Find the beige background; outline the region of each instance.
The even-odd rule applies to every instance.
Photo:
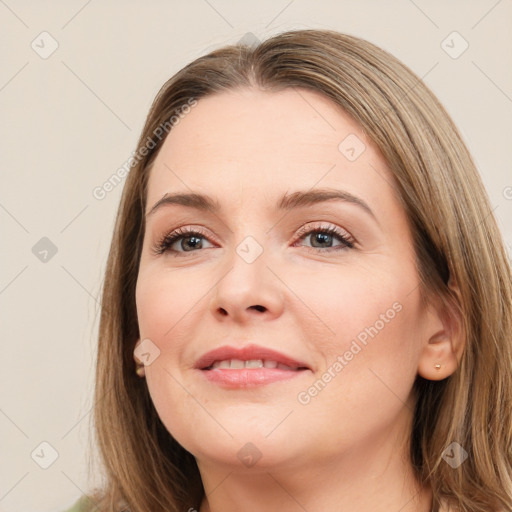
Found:
[[[509,250],[512,254],[512,1],[370,0],[332,1],[267,0],[258,2],[213,0],[134,2],[83,0],[43,2],[24,0],[0,0],[1,45],[2,65],[0,69],[1,164],[0,213],[2,246],[0,272],[1,341],[0,404],[0,512],[62,511],[94,482],[88,482],[86,467],[100,288],[114,219],[122,187],[118,186],[101,201],[93,197],[93,189],[103,184],[131,155],[152,99],[164,81],[191,60],[220,45],[236,42],[249,31],[261,39],[291,28],[329,28],[366,38],[396,55],[425,80],[453,116],[477,162]],[[440,45],[455,30],[470,44],[467,50],[454,60]],[[451,53],[462,49],[463,40],[450,37]],[[58,249],[54,256],[45,244],[44,236]],[[52,448],[59,456],[46,470],[39,466],[52,463]],[[52,46],[57,41],[58,49],[48,56]]]

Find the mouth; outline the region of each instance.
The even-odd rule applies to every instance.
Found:
[[[295,371],[309,368],[305,367],[299,367],[286,365],[275,360],[264,359],[251,359],[247,360],[235,359],[224,359],[215,361],[212,365],[201,369],[205,370],[224,369],[262,368],[273,369],[277,368],[281,370]]]
[[[208,380],[227,388],[245,388],[268,384],[289,379],[310,372],[311,368],[305,363],[297,360],[274,350],[256,345],[250,345],[245,347],[238,348],[227,346],[220,347],[203,355],[196,363],[195,368],[201,371]]]

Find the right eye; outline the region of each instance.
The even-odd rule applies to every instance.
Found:
[[[202,249],[202,241],[207,239],[205,234],[198,228],[193,229],[187,228],[180,228],[167,234],[159,240],[153,248],[154,254],[159,255],[169,252],[174,256],[182,255],[187,252],[197,252],[197,249]],[[173,248],[174,245],[182,249]]]

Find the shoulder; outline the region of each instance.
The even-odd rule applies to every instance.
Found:
[[[453,512],[453,510],[448,504],[448,503],[443,500],[442,499],[439,507],[438,512]]]
[[[88,512],[87,502],[89,501],[87,497],[83,496],[75,502],[72,506],[64,511],[62,512]]]

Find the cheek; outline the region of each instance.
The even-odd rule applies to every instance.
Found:
[[[419,347],[418,325],[420,314],[419,289],[415,288],[417,279],[415,267],[386,265],[384,269],[377,266],[371,268],[357,267],[335,268],[321,275],[309,275],[296,280],[294,290],[315,315],[296,315],[302,323],[302,329],[313,353],[319,354],[319,366],[330,367],[341,355],[347,363],[344,373],[368,377],[368,368],[374,366],[385,369],[385,374],[395,378],[394,368],[407,364],[414,373]]]
[[[204,294],[192,279],[188,279],[185,275],[181,276],[176,272],[157,271],[149,269],[139,274],[136,290],[136,305],[141,338],[149,338],[159,345],[166,344],[165,340],[173,339],[173,344],[177,345],[177,335],[180,331],[179,325],[189,324],[189,316],[194,314],[194,309],[200,305],[199,301]]]
[[[193,325],[199,320],[194,318],[196,308],[201,305],[199,301],[203,293],[188,279],[183,279],[174,272],[157,271],[146,268],[139,274],[136,290],[136,305],[141,339],[150,339],[160,350],[159,356],[147,367],[145,379],[155,410],[168,431],[175,439],[179,439],[185,448],[190,449],[186,441],[189,437],[190,424],[188,419],[197,416],[197,403],[192,399],[190,383],[185,383],[182,365],[183,354],[193,335]]]
[[[180,372],[173,368],[166,362],[155,361],[146,373],[146,381],[151,400],[158,416],[168,432],[176,440],[187,450],[196,455],[198,450],[201,446],[218,444],[219,439],[225,440],[226,432],[206,411],[208,400],[197,399],[198,393],[190,384],[186,382]],[[197,425],[202,425],[199,436],[193,432]]]
[[[326,280],[321,286],[316,279],[309,279],[303,290],[310,290],[309,298],[318,297],[312,302],[322,320],[335,333],[316,337],[311,322],[303,321],[303,330],[309,330],[310,351],[321,349],[319,369],[310,383],[311,388],[304,388],[298,397],[300,417],[307,424],[316,423],[319,434],[315,442],[319,449],[331,450],[332,446],[323,438],[325,427],[336,433],[342,424],[346,437],[355,440],[369,436],[377,436],[380,430],[392,424],[404,408],[408,402],[417,371],[421,334],[418,324],[421,317],[421,309],[418,289],[413,291],[414,271],[409,275],[405,268],[400,279],[392,272],[358,274],[353,268],[346,275]]]

